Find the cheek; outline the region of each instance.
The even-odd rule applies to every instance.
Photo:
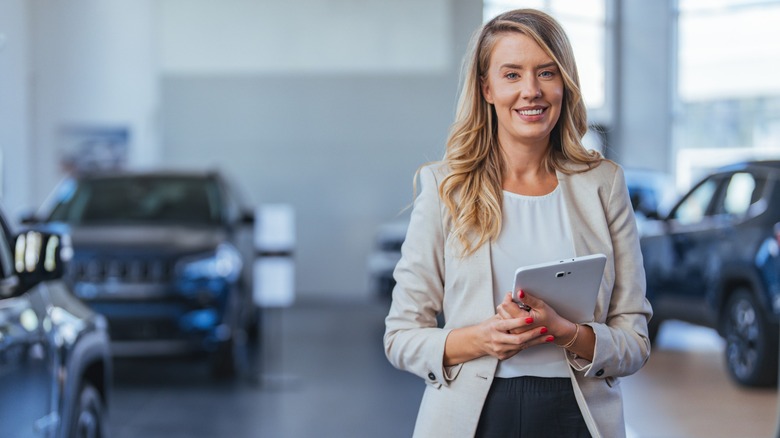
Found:
[[[516,97],[516,93],[513,87],[504,85],[505,86],[493,86],[492,91],[493,97],[497,104],[507,104],[514,101]]]
[[[551,87],[547,95],[550,102],[559,107],[562,105],[563,101],[564,91],[562,86],[557,86],[555,87]]]

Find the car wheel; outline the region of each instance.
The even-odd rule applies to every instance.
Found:
[[[212,354],[211,361],[211,373],[213,377],[220,379],[226,379],[235,377],[236,373],[236,358],[235,343],[232,338],[230,340],[222,342]]]
[[[729,373],[739,383],[746,386],[770,386],[776,384],[778,375],[778,325],[768,323],[756,300],[749,290],[743,289],[737,289],[729,299],[724,314],[724,333],[726,340],[726,360]]]
[[[105,412],[101,396],[94,386],[86,382],[81,388],[73,414],[71,425],[71,433],[68,435],[73,438],[99,438],[105,436]]]
[[[246,370],[248,362],[248,352],[249,342],[247,334],[244,330],[238,330],[233,332],[233,334],[230,339],[220,343],[211,358],[211,372],[213,377],[220,379],[228,379],[236,377],[242,371]]]

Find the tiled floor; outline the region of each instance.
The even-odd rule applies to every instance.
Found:
[[[268,312],[266,322],[266,350],[253,372],[234,382],[215,382],[211,380],[203,363],[193,360],[169,360],[117,361],[111,423],[112,436],[116,438],[145,437],[405,437],[410,436],[423,385],[415,376],[392,369],[384,357],[381,341],[386,304],[379,302],[347,302],[306,300],[289,309]],[[662,328],[658,343],[648,364],[637,375],[622,379],[629,435],[635,438],[774,437],[777,407],[777,390],[748,390],[737,387],[729,381],[723,368],[722,343],[711,331],[679,323],[667,323]]]

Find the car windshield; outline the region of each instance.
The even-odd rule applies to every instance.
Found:
[[[202,225],[215,224],[220,221],[220,212],[218,206],[219,191],[215,181],[206,178],[186,177],[129,177],[99,178],[84,179],[77,182],[67,190],[63,190],[48,220],[75,224],[123,224],[142,223],[189,224]]]

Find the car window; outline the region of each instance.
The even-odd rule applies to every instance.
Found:
[[[60,201],[51,214],[50,220],[78,224],[118,224],[142,222],[155,222],[201,224],[211,224],[218,223],[220,219],[218,188],[213,180],[200,178],[172,177],[139,178],[135,177],[122,177],[120,178],[88,179],[79,182],[75,189]]]
[[[717,188],[717,182],[714,178],[710,178],[699,185],[680,203],[672,214],[672,218],[677,220],[680,224],[691,224],[699,222],[708,214],[708,209],[711,203]]]
[[[763,186],[750,173],[744,172],[738,172],[731,177],[726,188],[722,205],[719,209],[722,213],[734,215],[742,215],[746,214],[750,206],[760,198],[760,193]]]

